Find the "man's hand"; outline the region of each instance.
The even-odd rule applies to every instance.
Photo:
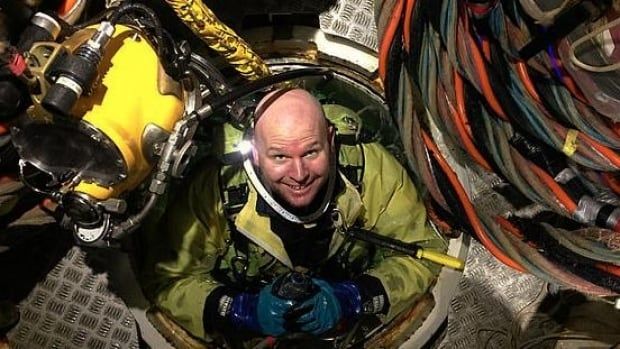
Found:
[[[294,303],[292,300],[284,300],[272,294],[272,285],[265,286],[258,294],[243,293],[239,294],[232,298],[232,302],[228,316],[235,328],[242,328],[267,335],[279,336],[285,332],[284,325],[284,314],[288,312],[292,307]]]
[[[362,303],[360,293],[356,285],[352,282],[348,281],[336,283],[330,283],[321,279],[313,279],[313,283],[319,288],[319,291],[309,299],[296,306],[292,311],[298,313],[305,313],[296,320],[297,324],[302,331],[311,333],[317,335],[324,333],[334,328],[340,323],[341,319],[346,319],[349,321],[354,321],[360,316],[362,309]]]

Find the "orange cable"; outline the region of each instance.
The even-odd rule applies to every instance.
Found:
[[[516,64],[517,72],[520,79],[523,83],[526,90],[530,95],[537,103],[542,104],[542,101],[527,71],[527,65],[522,61],[517,61]]]
[[[489,62],[491,61],[491,49],[489,41],[486,37],[487,36],[482,36],[484,37],[481,37],[482,48],[482,52],[486,60]]]
[[[611,162],[616,167],[620,168],[620,155],[611,149],[601,144],[586,134],[582,132],[578,132],[578,137],[582,139]]]
[[[469,125],[467,121],[463,119],[466,114],[465,101],[464,85],[463,80],[460,74],[453,68],[453,74],[455,90],[455,96],[458,115],[462,118],[462,122],[467,126],[468,132],[471,136],[471,131]]]
[[[57,11],[60,16],[67,14],[76,4],[77,2],[77,0],[65,0],[60,3],[60,4]]]
[[[0,136],[3,135],[7,134],[9,132],[9,128],[8,124],[4,122],[0,122]]]
[[[596,268],[600,270],[602,270],[617,277],[620,277],[620,267],[612,264],[606,263],[595,263]]]
[[[499,224],[502,229],[509,232],[521,240],[524,240],[525,238],[524,234],[511,222],[505,218],[500,216],[496,216],[495,221]]]
[[[574,81],[568,74],[565,70],[564,73],[562,77],[562,82],[566,87],[569,91],[576,99],[585,104],[590,104],[586,99],[582,92],[578,89]]]
[[[480,86],[483,94],[489,105],[497,115],[505,121],[509,121],[494,92],[489,79],[485,66],[485,62],[478,47],[471,36],[469,34],[469,38],[465,38],[470,49],[470,52],[472,56],[477,74],[480,79]],[[464,20],[466,31],[469,28],[467,20]],[[487,39],[482,38],[483,42]]]
[[[609,120],[611,130],[617,135],[620,136],[620,122],[614,122],[610,120],[610,122]]]
[[[577,207],[575,203],[561,186],[546,172],[532,162],[528,161],[528,165],[530,168],[543,183],[551,190],[558,200],[571,215],[576,211]]]
[[[430,220],[442,231],[452,231],[453,229],[451,225],[445,220],[441,218],[431,204],[427,204],[425,205],[427,213],[427,214]],[[425,200],[424,199],[425,203],[429,203],[431,201],[429,200]]]
[[[520,229],[516,227],[513,223],[501,216],[496,216],[495,219],[500,226],[501,230],[507,231],[519,239],[530,247],[538,250],[538,247],[535,242],[531,241],[524,241],[522,240],[526,240],[525,236]]]
[[[15,176],[14,176],[10,174],[0,174],[0,184],[3,184],[7,182],[14,181],[16,180]]]
[[[455,87],[457,106],[456,110],[450,103],[447,103],[452,118],[460,137],[463,142],[463,146],[475,162],[489,172],[493,172],[492,168],[481,153],[479,151],[473,142],[471,131],[468,126],[467,119],[465,112],[464,89],[463,81],[458,73],[454,70]]]
[[[387,67],[390,48],[394,39],[395,34],[401,19],[401,16],[403,8],[403,0],[397,0],[397,3],[395,4],[391,14],[390,15],[390,19],[387,26],[380,45],[379,52],[379,75],[381,80],[385,81],[387,73]]]
[[[409,52],[410,48],[411,38],[410,39],[411,22],[413,15],[413,11],[416,1],[417,0],[406,0],[405,13],[404,21],[403,38],[405,46],[406,51]]]
[[[602,178],[605,183],[611,190],[617,194],[620,194],[620,180],[616,178],[610,173],[604,172],[605,173],[601,173]]]
[[[437,147],[433,142],[425,131],[422,131],[422,135],[424,143],[431,152],[433,156],[438,162],[443,171],[446,175],[455,190],[459,200],[462,204],[466,214],[475,233],[478,238],[488,251],[504,264],[518,271],[525,272],[525,269],[517,262],[513,260],[502,251],[493,243],[484,230],[475,210],[459,180],[439,151]]]

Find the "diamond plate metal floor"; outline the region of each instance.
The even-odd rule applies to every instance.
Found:
[[[345,1],[340,1],[334,6],[330,8],[319,16],[321,29],[326,33],[346,38],[370,49],[376,51],[378,46],[377,41],[377,29],[374,17],[374,5],[373,1],[363,0],[347,0]]]
[[[86,264],[86,253],[77,247],[73,247],[67,254],[19,305],[21,317],[19,323],[7,334],[11,348],[91,348],[95,349],[112,348],[125,348],[136,349],[140,347],[135,319],[122,300],[109,290],[107,273],[94,273],[92,268]]]
[[[589,298],[575,291],[558,289],[530,275],[520,273],[507,267],[493,257],[478,242],[472,242],[463,276],[459,284],[459,289],[452,301],[448,314],[448,323],[442,340],[433,347],[445,349],[478,348],[583,349],[616,349],[620,348],[620,310],[615,309],[612,301]]]
[[[72,247],[67,254],[19,305],[21,316],[19,323],[8,333],[10,348],[139,348],[140,336],[149,347],[156,348],[170,347],[147,321],[143,314],[147,305],[134,280],[126,256],[118,251],[89,251],[90,255],[77,247]],[[531,340],[556,333],[560,326],[539,309],[547,294],[546,284],[532,276],[513,271],[491,257],[480,244],[472,241],[465,271],[459,285],[459,289],[450,306],[447,327],[443,337],[432,347],[449,349],[472,348],[516,348],[535,342]],[[565,341],[560,344],[550,341],[531,348],[610,348],[606,341],[594,342]],[[609,321],[609,326],[598,326],[613,334],[620,325],[616,317]],[[581,317],[594,316],[587,308]]]
[[[512,326],[516,323],[520,324],[517,319],[524,309],[533,307],[539,302],[545,289],[545,284],[533,276],[517,272],[505,266],[495,259],[476,241],[471,243],[465,270],[459,285],[459,289],[450,306],[446,336],[438,347],[447,349],[484,348],[511,348],[508,335],[496,335],[500,333],[510,333]]]
[[[142,315],[145,302],[134,282],[128,282],[132,275],[118,273],[123,264],[112,263],[113,253],[104,254],[104,258],[95,259],[96,270],[84,251],[75,246],[28,295],[19,305],[21,319],[17,326],[8,333],[11,348],[138,348],[140,344],[137,322],[145,342],[153,348],[162,348],[167,345],[150,326]],[[546,284],[532,276],[520,274],[504,266],[492,257],[476,242],[472,241],[465,271],[459,285],[459,291],[451,303],[447,327],[443,336],[434,346],[440,348],[511,348],[530,343],[532,348],[552,347],[561,348],[600,347],[591,342],[579,342],[556,344],[527,341],[557,331],[557,325],[539,310],[547,295]],[[271,11],[280,12],[318,12],[321,29],[328,34],[343,37],[372,50],[377,50],[377,30],[374,18],[374,2],[370,0],[323,0],[307,1],[255,0],[234,9],[233,14]],[[215,11],[230,4],[212,1]],[[115,272],[109,274],[110,264],[114,264]]]

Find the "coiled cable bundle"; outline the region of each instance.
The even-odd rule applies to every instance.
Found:
[[[575,56],[593,58],[574,48],[589,45],[601,37],[583,33],[596,31],[595,23],[615,15],[610,2],[564,1],[555,9],[543,11],[534,0],[508,1],[402,0],[382,3],[379,19],[380,47],[380,72],[392,114],[400,128],[409,161],[428,190],[434,219],[458,229],[472,232],[493,255],[512,268],[532,273],[547,281],[591,294],[607,295],[620,293],[620,245],[608,242],[620,240],[620,209],[618,172],[620,168],[620,129],[611,115],[620,115],[619,107],[610,113],[611,104],[591,103],[598,89],[608,93],[620,82],[609,75],[605,80],[587,79],[574,73],[580,67],[573,63]],[[607,34],[616,23],[610,20],[602,32]],[[575,32],[582,33],[586,39],[575,38]],[[579,71],[581,75],[594,74],[590,71]]]

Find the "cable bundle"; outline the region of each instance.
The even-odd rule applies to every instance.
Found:
[[[608,110],[614,104],[591,103],[599,80],[572,77],[579,68],[571,57],[591,58],[575,48],[586,44],[574,35],[576,21],[584,22],[576,32],[594,30],[591,22],[612,16],[610,3],[566,0],[556,9],[543,9],[533,0],[482,1],[432,0],[383,1],[379,17],[380,49],[380,75],[384,81],[388,103],[399,126],[409,161],[428,190],[434,219],[458,229],[471,231],[493,255],[512,268],[532,273],[548,281],[592,294],[608,295],[620,292],[620,245],[608,242],[620,240],[620,208],[618,171],[620,167],[620,135],[618,126],[609,114],[619,117],[620,109]],[[613,91],[609,73],[604,91]],[[579,71],[582,75],[595,73]]]

